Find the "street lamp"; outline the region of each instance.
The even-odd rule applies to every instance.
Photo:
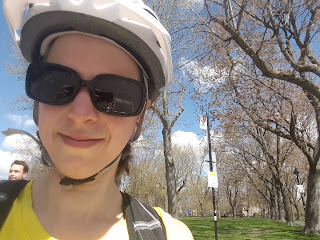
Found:
[[[17,134],[25,135],[30,137],[31,138],[41,147],[42,145],[40,141],[35,137],[29,133],[22,130],[8,128],[10,129],[4,131],[0,131],[6,136],[9,136]]]
[[[298,168],[295,168],[293,174],[296,175],[298,185],[299,184],[300,186],[299,174],[301,173],[296,169]]]
[[[293,174],[296,175],[297,183],[297,185],[301,185],[300,182],[299,175],[300,173],[297,168],[295,168]],[[303,191],[302,190],[301,198],[303,205],[304,211],[305,209],[305,204],[303,195],[304,195]],[[297,192],[299,190],[297,187]]]

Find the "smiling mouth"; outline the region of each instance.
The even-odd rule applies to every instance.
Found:
[[[80,148],[88,148],[92,147],[96,145],[102,141],[102,139],[94,139],[80,138],[68,136],[61,134],[60,135],[60,136],[63,142],[67,145],[71,147]]]

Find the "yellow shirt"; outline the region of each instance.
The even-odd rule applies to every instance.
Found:
[[[21,192],[15,201],[9,214],[0,232],[0,240],[57,240],[52,237],[45,231],[40,223],[37,218],[34,212],[32,207],[32,203],[31,190],[32,182],[29,182],[26,186]],[[172,219],[171,215],[165,212],[160,208],[155,208],[159,215],[162,219],[166,228],[167,236],[168,240],[173,239],[172,234]]]

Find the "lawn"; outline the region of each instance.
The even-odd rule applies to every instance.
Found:
[[[302,233],[303,226],[288,227],[286,223],[278,222],[266,219],[258,218],[245,218],[222,218],[217,220],[218,236],[218,240],[289,240],[320,240],[320,236],[307,235]],[[215,239],[214,234],[214,222],[212,217],[205,218],[195,217],[188,217],[179,219],[188,226],[192,232],[195,240],[206,240]]]

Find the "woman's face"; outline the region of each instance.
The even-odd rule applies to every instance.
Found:
[[[136,128],[136,123],[140,120],[140,116],[126,117],[111,116],[98,111],[93,105],[87,88],[82,88],[72,102],[68,104],[60,106],[56,106],[43,104],[39,104],[39,122],[38,124],[40,137],[54,164],[63,174],[71,178],[79,179],[88,177],[98,172],[118,156],[128,142],[132,134]],[[138,80],[140,75],[139,68],[133,59],[121,49],[103,40],[88,36],[79,35],[66,35],[56,39],[49,52],[46,61],[66,66],[78,72],[79,76],[84,80],[91,80],[96,76],[102,74],[113,74]]]

